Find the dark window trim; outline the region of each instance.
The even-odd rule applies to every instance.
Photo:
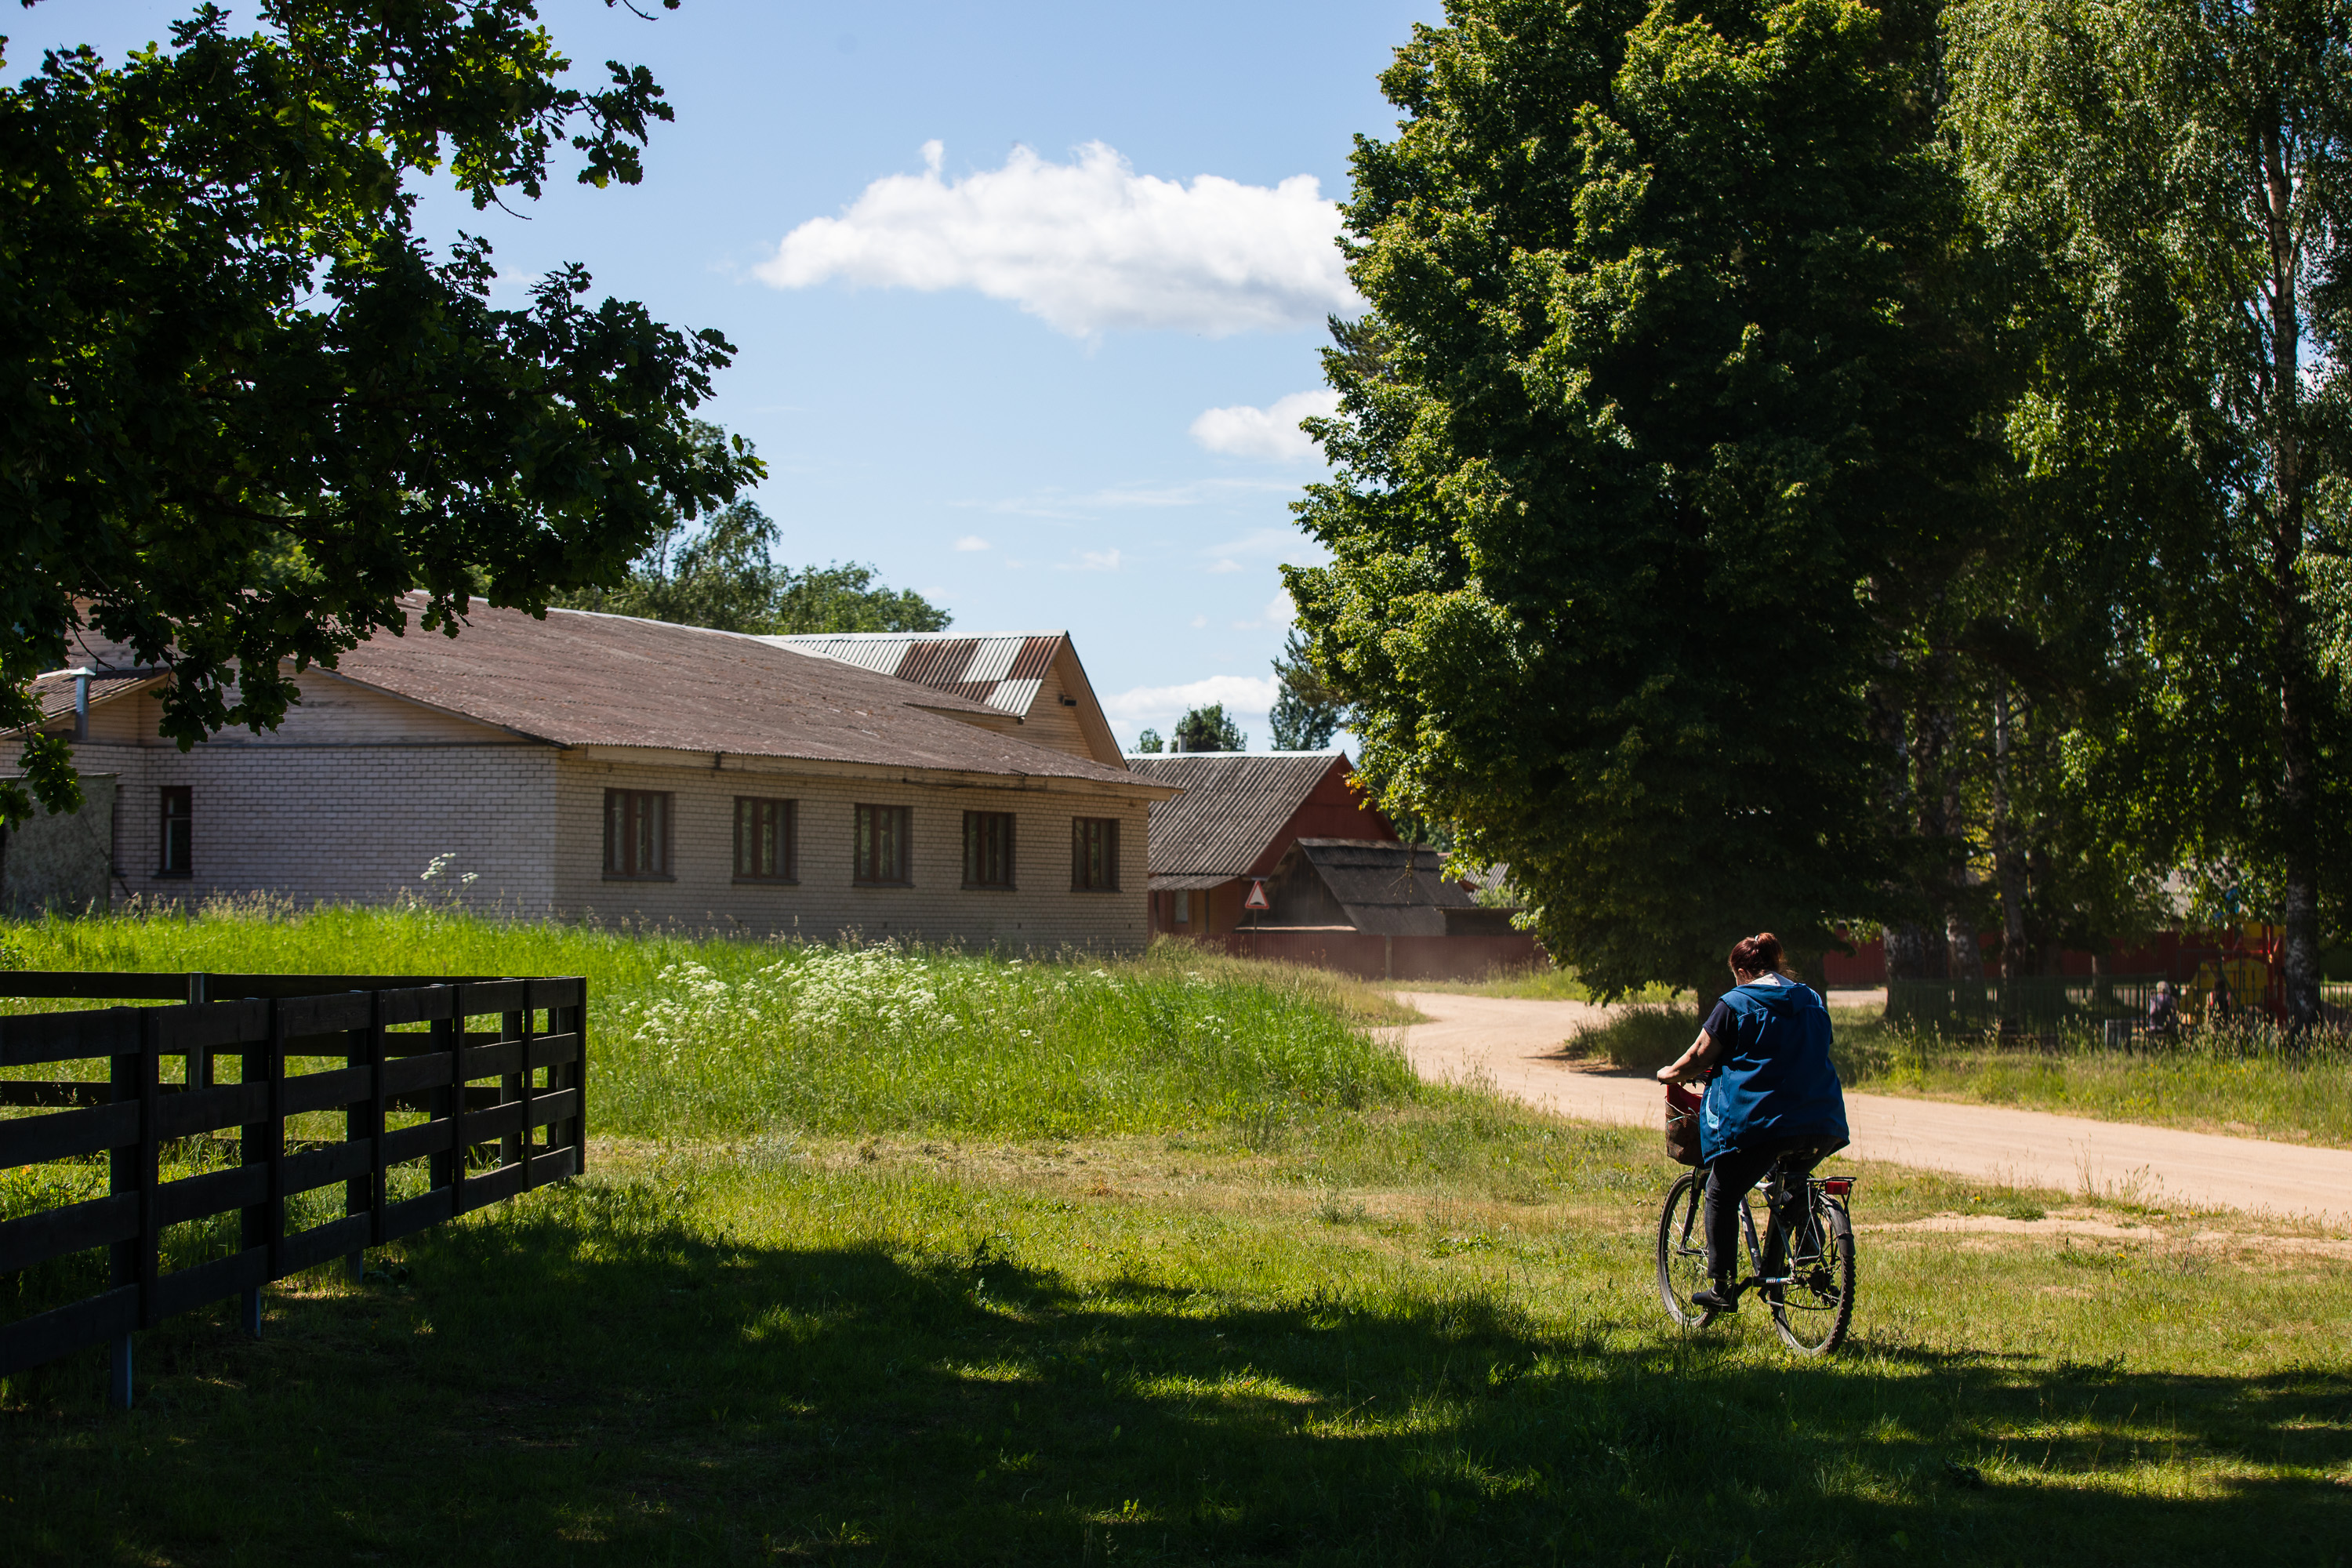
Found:
[[[1119,819],[1116,817],[1073,817],[1073,858],[1071,888],[1074,892],[1104,893],[1119,893]],[[1090,883],[1084,879],[1087,863],[1087,829],[1091,825],[1105,828],[1103,862],[1108,879],[1101,884]]]
[[[193,785],[160,786],[158,797],[158,818],[159,835],[156,879],[184,879],[193,878]],[[187,864],[175,866],[171,863],[172,828],[175,823],[181,826],[184,836],[182,844]],[[169,808],[175,799],[184,804],[185,810],[175,816]]]
[[[911,841],[911,806],[877,803],[856,803],[853,805],[852,842],[852,886],[863,888],[908,888],[913,887]],[[894,878],[867,877],[860,874],[859,813],[886,811],[896,815],[898,830],[898,855],[901,874]]]
[[[965,828],[962,888],[967,890],[1003,892],[1018,892],[1017,860],[1017,814],[1009,812],[966,811],[964,815]],[[1001,819],[1004,826],[1004,879],[1000,881],[975,880],[972,877],[973,859],[971,837],[975,819]]]
[[[733,883],[763,886],[795,886],[799,884],[798,865],[797,798],[735,796],[734,805]],[[773,874],[743,871],[744,806],[754,804],[779,806],[782,830],[781,869]]]
[[[606,881],[650,883],[676,881],[674,853],[676,803],[674,792],[607,788],[604,792],[603,820],[604,848],[602,879]],[[613,830],[614,797],[657,798],[663,801],[659,854],[662,871],[624,871],[615,868],[615,842]]]

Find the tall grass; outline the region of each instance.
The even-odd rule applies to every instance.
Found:
[[[1948,1035],[1864,1014],[1840,1014],[1834,1058],[1848,1089],[1969,1100],[2104,1119],[2352,1147],[2352,1049],[2340,1036],[2320,1035],[2298,1043],[2267,1028],[2210,1032],[2164,1043],[2136,1039],[2128,1047],[2109,1047],[2101,1034],[2074,1027],[2021,1044],[1979,1034]]]
[[[1138,957],[1011,961],[892,945],[831,947],[730,941],[673,931],[495,921],[444,906],[287,908],[245,902],[1,924],[0,937],[27,968],[399,974],[582,974],[589,980],[591,1122],[597,1131],[650,1137],[740,1135],[793,1128],[828,1132],[925,1131],[1013,1138],[1168,1131],[1215,1123],[1251,1123],[1411,1099],[1418,1086],[1397,1047],[1368,1026],[1402,1015],[1375,993],[1316,971],[1213,960],[1174,945]]]

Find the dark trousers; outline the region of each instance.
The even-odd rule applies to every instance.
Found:
[[[1744,1196],[1766,1176],[1776,1161],[1780,1162],[1787,1179],[1784,1187],[1786,1215],[1771,1215],[1764,1241],[1763,1274],[1769,1276],[1782,1272],[1787,1237],[1803,1216],[1804,1190],[1801,1180],[1825,1154],[1816,1142],[1808,1141],[1724,1154],[1709,1166],[1704,1206],[1706,1252],[1709,1271],[1717,1280],[1734,1279],[1739,1275],[1739,1218]]]

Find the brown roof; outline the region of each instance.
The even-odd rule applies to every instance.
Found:
[[[43,725],[71,714],[76,705],[78,677],[69,671],[47,672],[31,682],[28,689],[40,703]],[[93,708],[107,700],[136,691],[162,678],[166,672],[152,668],[94,669],[90,679],[89,702]]]
[[[556,745],[638,747],[1135,784],[1132,774],[998,731],[1005,717],[980,702],[734,634],[586,612],[551,610],[544,620],[476,602],[456,638],[412,626],[405,636],[379,635],[341,656],[335,673],[358,683]]]
[[[1160,878],[1237,877],[1247,873],[1328,773],[1346,762],[1339,752],[1196,752],[1171,754],[1129,754],[1127,760],[1131,772],[1155,783],[1181,786],[1186,793],[1174,799],[1155,802],[1150,808],[1148,863],[1154,890],[1201,883],[1161,881]]]
[[[1302,837],[1296,842],[1296,853],[1316,872],[1358,930],[1379,934],[1446,934],[1446,910],[1470,910],[1476,900],[1460,883],[1443,875],[1443,854],[1429,845],[1408,846],[1400,842]]]

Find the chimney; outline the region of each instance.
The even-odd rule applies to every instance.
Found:
[[[93,671],[84,666],[68,672],[76,678],[74,740],[79,742],[87,741],[89,734],[89,685]]]

